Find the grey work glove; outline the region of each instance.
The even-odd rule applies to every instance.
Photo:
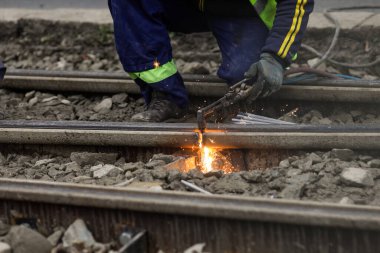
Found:
[[[244,74],[246,78],[257,78],[256,84],[251,93],[248,100],[253,101],[258,98],[261,97],[261,98],[266,97],[280,89],[283,81],[283,75],[284,69],[281,63],[277,60],[269,53],[263,53],[260,60],[256,63],[252,64],[248,71]]]

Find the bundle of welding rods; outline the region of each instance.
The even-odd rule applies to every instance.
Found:
[[[289,125],[293,125],[296,123],[288,122],[284,121],[267,117],[263,116],[261,116],[249,113],[240,113],[235,117],[237,118],[233,118],[232,121],[234,124],[247,125],[257,124],[266,125],[276,124]]]

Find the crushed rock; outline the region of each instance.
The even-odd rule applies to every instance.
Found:
[[[356,204],[376,204],[380,202],[375,200],[380,198],[380,178],[380,168],[375,168],[380,157],[372,154],[358,153],[351,150],[341,150],[336,149],[326,152],[317,151],[289,156],[278,163],[278,167],[274,166],[250,171],[227,173],[220,171],[212,171],[204,174],[198,169],[192,169],[188,171],[180,171],[175,168],[165,168],[169,162],[185,159],[179,155],[156,154],[147,162],[128,162],[122,157],[115,153],[101,153],[73,152],[68,157],[42,156],[36,154],[29,156],[13,154],[4,155],[0,154],[4,158],[0,167],[0,177],[7,178],[32,179],[50,181],[111,186],[120,185],[130,180],[134,183],[143,182],[157,184],[164,190],[189,191],[180,181],[186,180],[214,194],[227,194],[291,199],[308,200],[338,203],[345,197],[349,198]],[[40,166],[35,166],[36,162]]]

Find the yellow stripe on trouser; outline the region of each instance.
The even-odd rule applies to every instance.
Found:
[[[307,0],[297,0],[296,10],[295,11],[295,16],[294,14],[292,25],[289,31],[278,52],[278,55],[282,58],[286,58],[291,46],[293,43],[300,29],[305,11],[304,7],[307,2]]]

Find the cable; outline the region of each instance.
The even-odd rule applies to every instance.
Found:
[[[285,77],[293,74],[303,73],[315,74],[321,77],[324,77],[334,79],[338,79],[340,78],[335,75],[321,70],[320,70],[308,67],[302,67],[298,68],[293,68],[286,71],[285,71],[284,75]]]
[[[368,63],[358,64],[353,64],[340,62],[332,59],[327,58],[325,61],[332,63],[334,65],[349,68],[366,68],[371,67],[380,63],[380,57],[377,57],[376,60],[373,61]],[[302,48],[312,53],[321,58],[322,56],[322,54],[312,47],[305,44],[302,44],[301,47]]]
[[[324,54],[321,53],[312,47],[304,44],[300,46],[306,50],[320,57],[320,60],[311,66],[311,68],[315,68],[322,64],[323,62],[327,61],[333,64],[340,66],[351,68],[364,68],[373,66],[380,63],[380,56],[374,61],[369,63],[363,64],[352,64],[339,62],[328,58],[331,52],[336,45],[340,34],[341,26],[337,19],[336,19],[329,13],[350,10],[354,10],[369,9],[371,10],[376,9],[380,9],[380,5],[367,5],[365,6],[355,6],[338,8],[334,8],[328,9],[324,11],[324,15],[329,21],[335,25],[335,31],[334,36],[328,49]]]

